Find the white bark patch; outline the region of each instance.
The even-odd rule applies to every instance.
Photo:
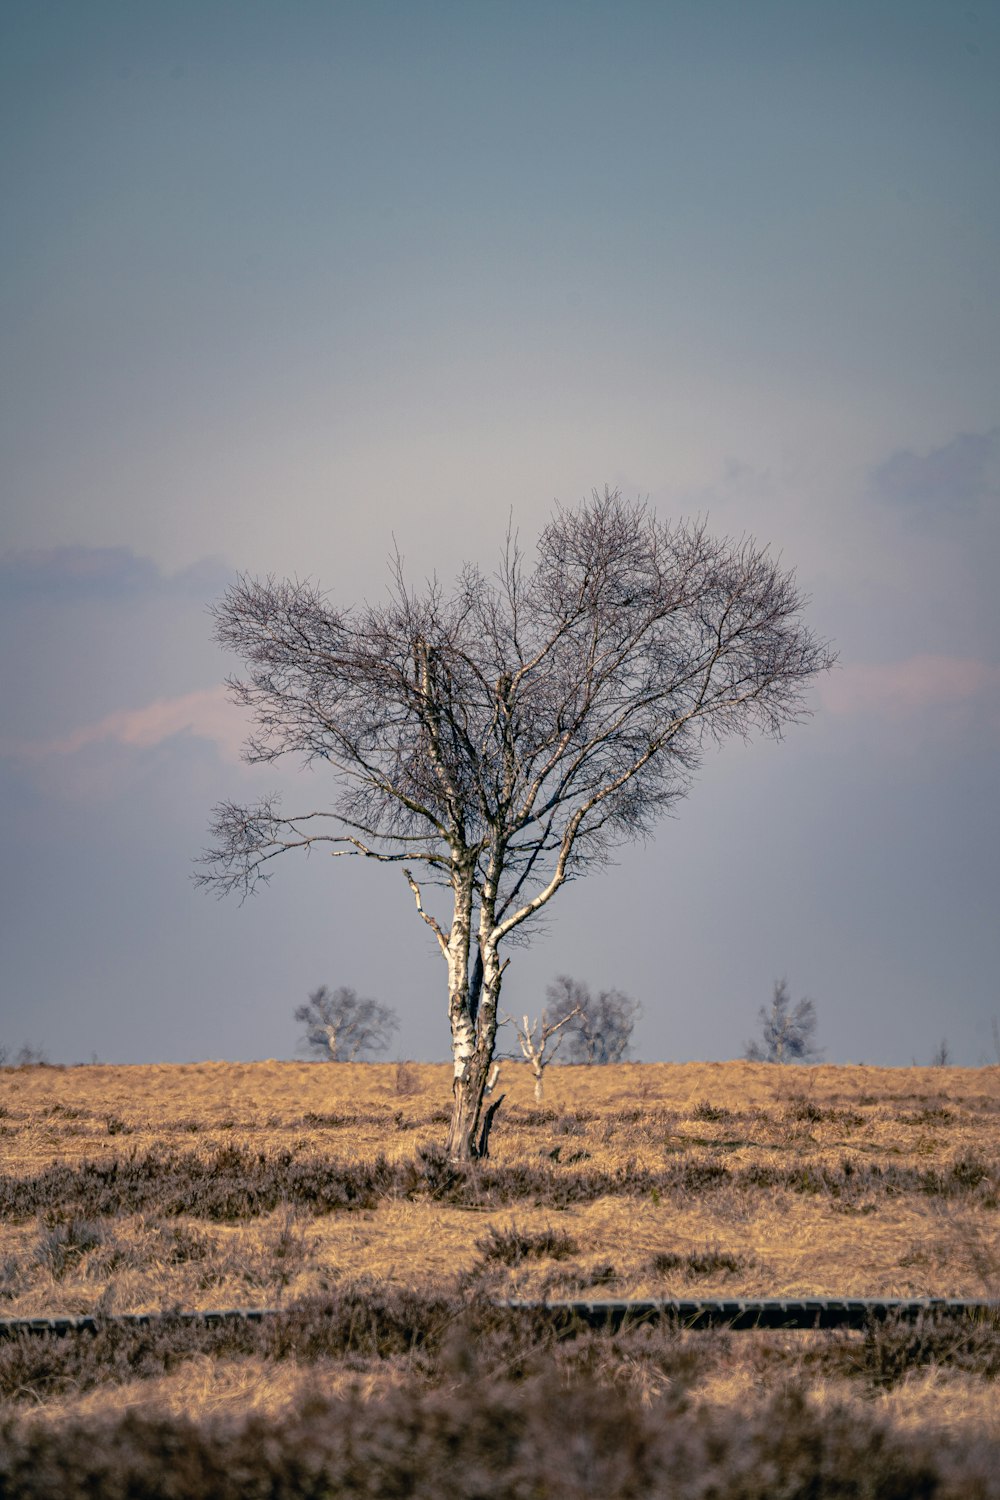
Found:
[[[455,881],[455,909],[447,951],[449,983],[449,1007],[454,1065],[454,1080],[459,1081],[466,1079],[469,1060],[475,1052],[475,1030],[468,1011],[468,969],[470,924],[469,909],[469,881]]]
[[[475,1052],[475,1034],[473,1026],[465,1015],[453,1020],[452,1048],[454,1061],[454,1079],[465,1079],[468,1062]]]

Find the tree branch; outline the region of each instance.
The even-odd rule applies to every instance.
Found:
[[[417,909],[422,919],[430,926],[436,937],[442,952],[447,959],[448,953],[448,939],[433,915],[427,912],[423,906],[420,888],[408,869],[404,869],[403,873],[414,895]]]

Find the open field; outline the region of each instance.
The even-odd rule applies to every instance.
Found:
[[[779,1465],[823,1481],[811,1494],[1000,1495],[999,1328],[884,1329],[868,1334],[681,1334],[664,1329],[587,1334],[563,1343],[491,1310],[492,1298],[516,1296],[1000,1296],[1000,1070],[797,1068],[742,1063],[550,1069],[544,1105],[535,1105],[527,1067],[505,1063],[492,1158],[475,1171],[454,1172],[439,1153],[449,1114],[447,1066],[271,1064],[0,1070],[0,1317],[263,1305],[284,1310],[271,1326],[237,1331],[162,1329],[0,1345],[0,1492],[69,1495],[88,1453],[106,1466],[87,1493],[124,1493],[156,1453],[185,1451],[193,1466],[184,1487],[148,1493],[244,1495],[233,1476],[271,1473],[269,1493],[393,1493],[440,1493],[446,1451],[486,1467],[462,1494],[485,1493],[500,1472],[522,1494],[799,1494],[759,1479]],[[550,1435],[574,1411],[590,1432],[623,1433],[619,1453],[588,1452],[566,1467]],[[403,1448],[416,1454],[410,1488],[392,1488]],[[846,1488],[864,1456],[868,1488]],[[671,1487],[660,1490],[667,1450],[674,1454]],[[300,1459],[315,1478],[288,1479]],[[343,1469],[345,1441],[360,1468]],[[717,1469],[715,1492],[697,1487]]]

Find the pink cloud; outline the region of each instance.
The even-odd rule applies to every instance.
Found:
[[[960,707],[983,708],[1000,713],[1000,666],[977,659],[925,653],[897,662],[874,664],[848,664],[825,679],[820,689],[821,702],[828,711],[839,716],[865,715],[898,720],[919,713]]]
[[[177,735],[187,733],[214,743],[225,758],[237,761],[247,728],[245,716],[228,700],[226,689],[222,686],[171,698],[159,699],[140,709],[115,711],[96,722],[79,728],[62,737],[12,747],[16,753],[33,760],[53,756],[71,756],[94,744],[111,742],[138,749],[152,748]]]
[[[977,659],[924,653],[895,663],[848,664],[826,676],[819,688],[823,709],[839,717],[862,717],[898,721],[918,714],[949,709],[984,709],[1000,722],[1000,666]],[[141,708],[116,711],[99,720],[51,740],[0,745],[2,752],[35,762],[55,756],[72,756],[95,744],[112,743],[137,749],[150,749],[182,733],[212,742],[224,758],[238,762],[247,730],[246,716],[230,702],[224,685],[171,698],[160,698]]]

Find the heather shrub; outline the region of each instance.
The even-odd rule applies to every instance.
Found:
[[[580,1246],[572,1236],[551,1227],[539,1232],[529,1233],[512,1224],[504,1230],[491,1227],[487,1236],[476,1243],[483,1262],[493,1262],[513,1267],[530,1258],[541,1259],[563,1259],[579,1252]]]
[[[353,1392],[338,1401],[310,1394],[280,1418],[251,1416],[239,1421],[193,1421],[142,1411],[53,1425],[6,1422],[0,1430],[0,1492],[14,1500],[146,1497],[161,1500],[285,1500],[339,1496],[471,1499],[491,1495],[558,1500],[702,1500],[710,1495],[720,1500],[967,1500],[995,1500],[1000,1491],[994,1451],[912,1433],[904,1440],[889,1434],[876,1417],[836,1408],[816,1411],[796,1391],[785,1388],[755,1410],[697,1411],[667,1393],[642,1404],[632,1393],[579,1372],[567,1382],[546,1371],[519,1378],[453,1382],[440,1388],[406,1385],[374,1401]]]

